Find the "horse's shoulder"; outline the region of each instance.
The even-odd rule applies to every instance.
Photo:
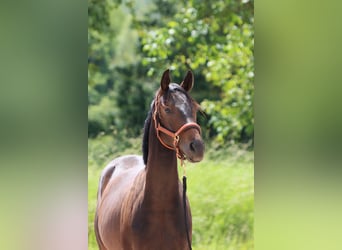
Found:
[[[126,156],[121,156],[110,161],[102,171],[99,183],[99,195],[101,196],[104,190],[109,182],[113,177],[113,176],[117,176],[124,175],[124,173],[130,173],[134,175],[143,168],[144,168],[144,165],[142,156],[136,155],[124,155]]]
[[[136,155],[124,155],[126,156],[121,156],[110,161],[103,170],[101,175],[103,176],[105,175],[112,174],[115,172],[123,171],[131,169],[139,169],[143,167],[144,167],[143,159],[142,156]]]

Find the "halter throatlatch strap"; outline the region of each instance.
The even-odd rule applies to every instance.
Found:
[[[157,136],[158,139],[163,146],[171,150],[175,150],[176,152],[177,157],[182,161],[186,159],[185,155],[181,152],[180,147],[179,149],[180,134],[186,130],[193,128],[197,129],[201,134],[201,129],[199,125],[197,123],[191,122],[187,123],[182,126],[175,132],[173,132],[163,127],[158,120],[157,115],[157,103],[159,102],[158,98],[155,102],[154,112],[153,117],[156,132]],[[161,132],[172,138],[173,138],[173,145],[171,146],[164,142],[160,135],[160,131]]]

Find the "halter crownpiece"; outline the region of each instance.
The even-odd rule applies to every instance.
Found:
[[[201,129],[199,125],[197,123],[193,122],[186,123],[179,128],[176,132],[173,132],[169,130],[161,125],[157,118],[157,105],[159,102],[159,97],[155,102],[155,104],[153,118],[155,126],[157,137],[161,144],[165,147],[171,150],[175,150],[176,152],[177,157],[182,161],[186,159],[186,158],[183,152],[182,153],[179,147],[180,135],[180,134],[186,130],[191,129],[189,128],[193,128],[197,129],[201,134]],[[160,131],[161,132],[173,138],[173,145],[171,146],[165,143],[162,139],[160,135]]]

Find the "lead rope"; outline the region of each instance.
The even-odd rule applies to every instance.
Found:
[[[187,182],[186,177],[185,166],[184,159],[180,158],[181,165],[183,169],[183,180],[182,178],[183,184],[183,202],[184,216],[185,226],[187,238],[188,246],[190,250],[192,250],[192,248],[189,235],[189,231],[187,221],[186,201],[186,196]]]

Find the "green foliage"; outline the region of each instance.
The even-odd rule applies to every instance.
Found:
[[[121,130],[125,128],[128,136],[137,136],[140,132],[151,100],[158,85],[161,74],[166,68],[172,69],[173,82],[179,82],[189,68],[194,72],[195,78],[194,98],[199,101],[208,119],[200,119],[206,135],[215,139],[218,146],[239,142],[247,142],[253,140],[254,128],[253,107],[254,85],[254,59],[253,55],[254,45],[254,1],[220,0],[214,2],[193,0],[189,1],[165,1],[161,0],[125,1],[125,5],[119,5],[120,1],[104,1],[90,0],[89,5],[89,31],[88,36],[89,50],[88,61],[89,97],[89,136],[95,136],[102,132],[109,134],[113,130]],[[101,114],[94,114],[97,110]]]
[[[88,161],[89,165],[97,169],[103,169],[105,165],[111,160],[122,155],[131,154],[135,153],[136,154],[141,154],[141,148],[142,138],[131,138],[127,140],[124,140],[125,135],[126,136],[124,131],[119,133],[113,133],[113,135],[107,135],[101,134],[96,138],[88,139]]]
[[[110,133],[114,128],[113,124],[114,122],[115,116],[118,111],[115,107],[113,98],[110,98],[110,96],[106,96],[104,97],[103,97],[98,105],[91,105],[88,110],[88,135],[91,137],[95,137],[100,133]]]
[[[129,137],[140,135],[149,109],[150,104],[153,98],[153,92],[155,87],[149,82],[142,78],[137,82],[139,72],[139,67],[133,67],[133,66],[129,69],[124,69],[120,71],[119,79],[114,87],[115,97],[117,107],[119,107],[117,115],[115,119],[116,129],[121,130],[126,129]]]
[[[137,40],[137,36],[136,32],[130,29],[131,21],[131,16],[124,12],[124,10],[115,5],[120,1],[108,1],[91,1],[88,8],[89,14],[88,43],[89,43],[88,58],[88,137],[95,137],[101,133],[110,134],[119,131],[127,136],[132,137],[139,135],[148,109],[147,98],[143,98],[146,96],[152,98],[152,93],[148,85],[146,86],[144,81],[139,81],[140,75],[145,74],[139,72],[139,63],[136,63],[136,56],[135,52]]]
[[[113,54],[113,39],[118,31],[113,28],[110,23],[110,15],[113,10],[114,12],[114,6],[112,1],[108,0],[103,1],[99,0],[88,0],[88,84],[92,85],[95,84],[104,84],[108,80],[107,67],[107,63]]]
[[[133,65],[130,69],[125,68],[123,69],[118,68],[113,74],[115,79],[112,89],[107,91],[106,95],[102,96],[100,102],[95,105],[91,105],[88,110],[88,135],[91,137],[95,137],[100,133],[110,134],[111,133],[122,134],[129,138],[138,136],[142,133],[142,129],[146,118],[149,107],[153,97],[154,88],[153,84],[144,79],[140,79],[140,81],[136,83],[138,67]],[[96,100],[96,94],[91,98]]]
[[[202,75],[197,83],[201,88],[208,84],[212,86],[210,90],[220,89],[214,96],[207,95],[202,103],[203,110],[210,116],[209,124],[219,144],[223,144],[228,140],[247,141],[253,138],[254,127],[253,112],[253,97],[254,63],[253,50],[254,46],[253,15],[253,1],[232,1],[224,0],[212,2],[194,1],[189,1],[164,27],[147,30],[142,33],[142,40],[143,64],[151,66],[147,74],[155,77],[166,64],[175,71],[175,76],[189,68],[195,71],[195,75]]]

